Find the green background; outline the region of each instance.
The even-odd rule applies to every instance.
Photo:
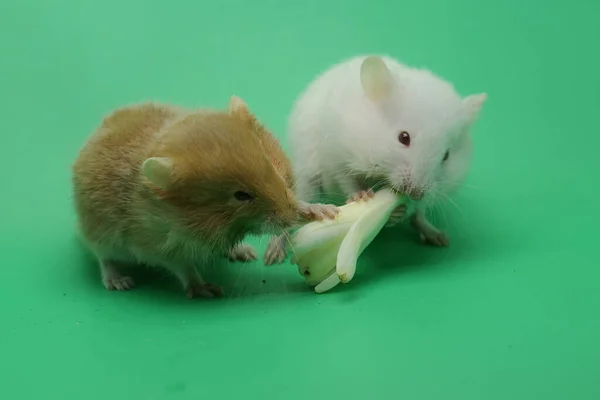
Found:
[[[9,399],[50,397],[60,399],[339,398],[356,399],[600,399],[600,277],[598,257],[598,206],[600,71],[600,1],[442,0],[418,1],[250,1],[38,0],[3,0],[0,6],[0,169],[2,176],[0,227],[1,254],[0,289],[0,396]],[[384,231],[364,254],[353,283],[323,296],[310,292],[290,265],[266,268],[260,263],[231,266],[221,278],[230,296],[216,301],[189,301],[171,279],[159,274],[140,277],[136,290],[122,294],[103,289],[95,264],[76,242],[70,195],[70,163],[103,115],[119,105],[152,99],[192,106],[224,107],[230,95],[239,94],[262,120],[282,138],[292,101],[312,78],[329,65],[359,53],[387,53],[411,65],[426,66],[456,84],[462,95],[486,91],[490,95],[474,133],[475,151],[469,183],[439,219],[452,238],[450,249],[436,249],[419,246],[409,231]],[[267,242],[259,239],[261,254]]]

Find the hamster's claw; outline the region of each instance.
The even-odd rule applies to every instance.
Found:
[[[411,224],[413,228],[417,231],[422,242],[428,244],[436,246],[444,247],[449,245],[449,239],[447,235],[442,231],[433,226],[430,222],[421,215],[417,214],[411,218]]]
[[[194,282],[190,284],[187,290],[187,297],[191,299],[194,298],[212,298],[220,296],[223,294],[222,290],[220,286],[209,283]]]
[[[425,233],[420,231],[420,238],[422,242],[428,244],[436,246],[444,247],[449,245],[449,239],[445,233],[441,231],[435,232],[429,232]]]
[[[116,276],[108,277],[103,280],[104,286],[109,290],[125,291],[131,289],[135,286],[134,280],[128,276],[122,276],[118,275],[120,276]]]
[[[237,246],[231,250],[228,255],[229,260],[233,262],[235,261],[246,262],[257,260],[258,257],[253,247],[249,245],[242,245]]]
[[[353,194],[347,201],[347,205],[349,203],[363,201],[373,197],[375,192],[371,189],[367,190],[362,190],[358,192]]]
[[[100,258],[99,259],[99,265],[102,277],[102,281],[106,289],[111,290],[123,291],[131,289],[135,286],[134,281],[131,277],[127,276],[122,276],[116,265],[112,261]]]
[[[285,244],[286,244],[285,235],[280,235],[271,239],[264,254],[263,261],[265,265],[281,264],[283,262],[287,255]]]
[[[318,221],[326,219],[334,219],[340,211],[337,206],[326,204],[319,204],[317,203],[313,204],[301,202],[299,205],[299,212],[302,217],[311,221]]]

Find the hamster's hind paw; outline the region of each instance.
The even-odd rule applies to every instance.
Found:
[[[302,202],[300,202],[299,207],[299,212],[302,217],[311,221],[318,221],[326,219],[334,219],[339,212],[339,208],[333,205],[325,204],[319,204],[317,203],[313,204]]]
[[[120,276],[115,276],[107,277],[103,279],[104,286],[109,290],[125,291],[131,289],[135,286],[134,280],[128,276],[122,276],[118,275]]]
[[[252,246],[242,244],[237,246],[230,251],[228,255],[229,260],[232,261],[247,262],[257,260],[257,254]]]
[[[367,190],[368,191],[362,190],[353,194],[348,198],[347,203],[357,202],[361,201],[366,200],[373,197],[375,192],[371,189]]]
[[[285,244],[285,235],[280,235],[271,239],[268,245],[263,258],[264,265],[268,266],[275,264],[281,264],[287,256]]]
[[[209,283],[193,282],[188,286],[187,291],[187,297],[191,299],[196,298],[212,298],[220,296],[223,294],[222,290],[220,286]]]
[[[411,224],[413,228],[417,231],[422,242],[430,245],[443,247],[449,245],[449,239],[447,235],[442,231],[438,229],[434,226],[421,215],[416,215],[411,218]]]
[[[449,245],[449,239],[447,235],[441,231],[437,230],[435,231],[419,232],[421,241],[424,243],[431,245],[436,246],[444,247]]]

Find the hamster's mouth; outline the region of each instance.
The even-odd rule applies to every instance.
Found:
[[[256,227],[256,229],[252,231],[252,234],[256,236],[265,235],[280,235],[291,227],[286,224],[280,223],[276,221],[268,220],[262,224]]]
[[[408,197],[411,201],[413,201],[417,202],[423,200],[424,195],[425,197],[425,193],[422,189],[414,188],[409,188],[403,187],[399,188],[394,186],[389,186],[388,189],[392,191],[398,195],[404,195]]]

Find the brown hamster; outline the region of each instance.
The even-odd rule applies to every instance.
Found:
[[[337,211],[333,206],[299,204],[293,191],[294,183],[289,162],[275,138],[250,112],[242,100],[233,96],[227,111],[193,110],[158,104],[142,104],[119,109],[106,118],[81,151],[73,166],[74,201],[81,236],[97,256],[105,288],[112,290],[127,290],[135,285],[131,277],[123,276],[119,270],[119,263],[151,265],[168,269],[179,279],[189,297],[211,297],[221,294],[220,287],[204,281],[198,270],[203,264],[221,257],[244,261],[256,259],[254,249],[240,243],[246,235],[276,234],[296,225],[300,217],[316,219],[334,215]]]

